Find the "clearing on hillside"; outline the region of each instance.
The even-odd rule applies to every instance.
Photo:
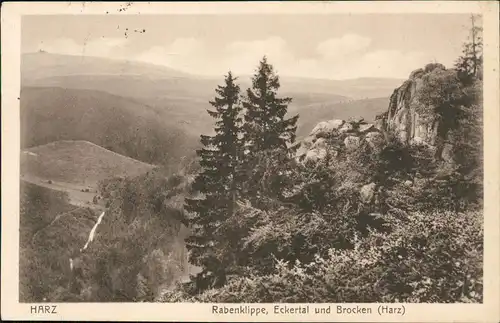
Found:
[[[21,157],[21,175],[29,181],[36,179],[43,181],[48,184],[59,183],[71,184],[75,188],[96,187],[97,182],[103,179],[111,177],[116,177],[135,176],[146,172],[156,167],[113,152],[87,141],[58,141],[44,145],[30,148],[22,152]]]

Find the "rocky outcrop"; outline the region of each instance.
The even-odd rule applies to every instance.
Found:
[[[442,64],[432,63],[411,73],[408,79],[398,88],[394,92],[390,98],[387,111],[377,117],[374,123],[367,123],[361,118],[354,118],[348,121],[336,119],[320,122],[300,144],[296,157],[301,161],[320,160],[330,155],[337,155],[341,151],[354,151],[364,142],[368,142],[371,148],[375,149],[383,144],[390,135],[406,145],[421,144],[426,145],[435,152],[435,156],[453,165],[453,139],[449,134],[454,130],[449,127],[454,122],[447,122],[455,117],[447,114],[460,102],[460,98],[463,93],[455,70],[446,68]],[[327,140],[319,140],[323,138]]]
[[[385,139],[382,129],[377,128],[375,124],[365,122],[363,118],[357,117],[348,121],[337,119],[321,122],[312,130],[308,137],[303,140],[299,144],[296,155],[297,159],[302,162],[323,160],[328,156],[336,157],[341,152],[353,152],[365,142],[374,149],[381,147]]]
[[[404,82],[401,86],[394,91],[390,99],[388,110],[378,118],[377,122],[388,132],[394,134],[394,136],[402,142],[408,144],[426,144],[434,147],[438,142],[438,132],[441,120],[435,115],[422,113],[421,110],[432,111],[434,107],[430,107],[428,102],[422,102],[422,93],[423,89],[429,86],[429,82],[434,76],[447,71],[443,65],[439,64],[428,64],[425,68],[416,70],[411,73],[408,80]],[[422,109],[423,105],[425,109]]]
[[[353,118],[348,121],[336,119],[320,122],[305,139],[298,143],[296,153],[296,157],[298,161],[306,164],[310,162],[321,162],[329,159],[330,157],[334,159],[342,155],[346,156],[360,149],[362,145],[366,145],[365,148],[369,147],[374,152],[383,147],[386,141],[385,130],[372,123],[365,122],[363,118]],[[377,202],[377,195],[378,187],[374,182],[366,183],[358,183],[359,197],[362,203],[369,205]],[[288,194],[292,196],[302,189],[298,187]]]
[[[454,122],[447,122],[453,119],[453,109],[460,107],[463,91],[457,77],[455,69],[446,69],[442,64],[428,64],[425,68],[416,70],[411,73],[408,80],[395,90],[388,103],[388,109],[372,123],[365,122],[362,118],[353,118],[348,121],[336,119],[320,122],[303,141],[297,144],[296,159],[306,165],[310,162],[319,162],[333,158],[334,162],[324,164],[335,169],[339,163],[350,162],[356,159],[350,159],[352,153],[378,153],[392,137],[406,145],[422,144],[426,146],[434,153],[436,158],[443,160],[448,165],[454,165],[454,142],[452,137]],[[369,205],[378,203],[381,189],[380,183],[373,179],[364,178],[355,184],[359,190],[359,198],[362,203]],[[407,180],[402,183],[409,188],[414,185],[413,180]],[[355,174],[352,178],[357,180]],[[355,169],[351,171],[357,173]]]
[[[333,131],[337,130],[346,123],[345,122],[344,120],[334,119],[333,120],[325,121],[318,123],[314,129],[312,130],[310,135],[322,136],[332,132]]]

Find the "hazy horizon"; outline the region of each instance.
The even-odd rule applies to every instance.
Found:
[[[260,59],[266,55],[281,76],[301,78],[339,80],[363,78],[387,78],[406,79],[413,70],[432,62],[438,62],[450,67],[461,52],[462,43],[466,40],[469,16],[462,14],[424,14],[310,15],[233,15],[229,16],[203,15],[137,15],[129,16],[107,15],[81,16],[23,16],[22,41],[22,53],[34,53],[41,50],[54,54],[118,59],[163,66],[193,75],[217,77],[230,70],[239,75],[251,75]]]
[[[197,77],[201,77],[209,79],[219,78],[227,73],[222,73],[218,75],[202,75],[184,71],[179,70],[169,66],[137,60],[124,58],[107,57],[97,56],[86,56],[83,58],[94,59],[99,59],[112,60],[118,62],[129,62],[135,64],[141,64],[169,69],[176,72],[185,74],[189,76]],[[407,78],[401,77],[396,78],[392,77],[383,77],[365,76],[352,78],[340,79],[329,79],[317,77],[302,76],[298,76],[288,75],[285,74],[288,79],[305,79],[313,81],[315,80],[322,81],[338,81],[361,80],[365,79],[368,80],[372,79],[376,80],[380,79],[381,80],[387,79],[388,80],[396,80],[403,81]],[[25,52],[20,55],[31,55],[42,54],[57,55],[75,57],[81,57],[80,55],[55,53],[46,51],[41,52],[39,51],[35,51],[31,52]],[[238,77],[251,77],[254,75],[249,73],[246,74],[240,74],[234,76]]]

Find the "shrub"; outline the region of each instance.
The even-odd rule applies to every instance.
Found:
[[[216,290],[210,290],[194,297],[188,297],[179,290],[164,295],[164,300],[171,301],[232,302],[419,302],[437,302],[441,303],[462,302],[482,302],[483,279],[482,266],[483,239],[482,228],[482,214],[477,212],[463,213],[413,213],[407,221],[393,220],[396,230],[388,235],[374,233],[367,238],[357,239],[354,248],[345,250],[331,249],[325,257],[317,256],[307,264],[297,261],[291,264],[281,260],[275,261],[275,272],[265,275],[251,275],[231,279],[226,286]]]

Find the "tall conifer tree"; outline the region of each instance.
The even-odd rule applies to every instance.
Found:
[[[278,159],[280,163],[285,163],[291,158],[292,146],[296,137],[298,115],[286,119],[287,108],[293,99],[286,97],[279,97],[277,93],[280,87],[279,77],[275,72],[273,66],[267,62],[265,55],[260,62],[256,72],[252,79],[252,87],[247,90],[242,105],[246,109],[245,114],[244,137],[246,154],[245,163],[246,174],[245,181],[245,191],[250,199],[258,199],[262,192],[260,186],[266,170],[259,166],[268,163],[269,158]],[[273,178],[273,195],[279,195],[281,178],[285,174],[276,174]],[[268,161],[259,161],[261,157],[268,159]]]
[[[225,78],[225,85],[217,87],[215,99],[209,103],[214,107],[215,111],[207,110],[210,115],[216,119],[214,136],[201,135],[201,142],[204,147],[197,151],[202,169],[193,184],[193,189],[201,194],[202,198],[192,199],[186,199],[185,210],[191,213],[190,221],[193,231],[192,235],[187,239],[187,247],[190,251],[190,261],[203,269],[196,279],[197,290],[201,290],[213,286],[219,286],[225,283],[225,276],[223,260],[218,257],[220,246],[227,238],[228,233],[221,232],[221,226],[233,214],[238,193],[238,174],[240,159],[242,152],[242,141],[240,137],[242,124],[242,119],[240,115],[242,108],[239,104],[239,86],[235,84],[235,80],[230,71]]]
[[[462,54],[455,63],[455,68],[459,71],[459,76],[463,82],[471,84],[475,78],[482,78],[483,45],[483,40],[482,36],[483,30],[480,23],[478,23],[478,17],[474,15],[471,15],[471,23],[469,40],[463,44]]]
[[[248,149],[252,152],[278,148],[287,149],[289,145],[295,141],[298,115],[287,119],[285,117],[288,107],[292,100],[291,98],[287,97],[282,98],[278,97],[277,92],[280,87],[279,77],[275,72],[273,66],[267,62],[267,58],[264,55],[255,74],[252,79],[252,88],[247,89],[245,100],[243,102],[243,106],[246,110],[245,115],[245,140]]]

